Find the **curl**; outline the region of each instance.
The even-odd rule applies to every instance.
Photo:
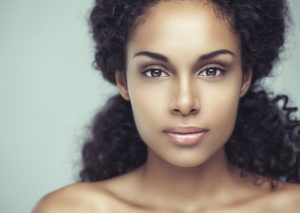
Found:
[[[226,150],[228,158],[235,165],[244,170],[244,173],[262,175],[271,179],[277,180],[281,180],[289,182],[300,182],[299,163],[299,149],[295,148],[300,145],[300,121],[296,119],[291,119],[292,113],[298,110],[293,107],[288,107],[288,97],[284,95],[279,95],[274,98],[270,98],[268,94],[263,90],[256,92],[251,89],[243,99],[241,100],[236,124],[234,131],[229,141],[226,145]],[[278,106],[280,101],[284,101],[284,106],[281,108]]]
[[[138,133],[133,120],[130,103],[124,100],[119,94],[109,99],[105,107],[95,116],[91,130],[91,136],[85,143],[82,151],[83,167],[80,173],[81,181],[92,181],[103,180],[123,174],[132,170],[144,163],[147,155],[146,152],[146,146],[142,141]]]

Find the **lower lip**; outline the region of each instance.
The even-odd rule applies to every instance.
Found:
[[[187,146],[194,145],[200,143],[206,132],[201,132],[199,133],[184,134],[174,133],[166,133],[170,140],[177,145],[182,145]]]

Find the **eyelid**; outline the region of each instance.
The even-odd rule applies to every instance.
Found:
[[[210,68],[218,68],[222,70],[226,69],[225,68],[225,65],[216,63],[209,63],[211,64],[207,64],[202,66],[197,70],[204,70]]]
[[[148,65],[141,66],[141,68],[140,69],[144,71],[152,69],[159,69],[165,72],[167,72],[164,70],[166,70],[165,66],[157,64],[146,64]]]

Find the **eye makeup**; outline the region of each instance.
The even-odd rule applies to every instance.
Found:
[[[233,67],[235,63],[235,56],[229,52],[221,50],[223,51],[218,51],[208,54],[210,56],[200,57],[190,68],[191,75],[206,81],[216,81],[222,79]],[[157,80],[174,76],[178,75],[180,71],[176,67],[169,58],[161,54],[148,52],[149,51],[143,51],[136,53],[133,59],[135,62],[135,68],[142,76],[149,79],[154,78]]]
[[[167,77],[170,75],[168,74],[160,69],[161,68],[151,68],[149,69],[145,70],[147,71],[142,71],[143,75],[144,75],[150,78],[154,78]]]

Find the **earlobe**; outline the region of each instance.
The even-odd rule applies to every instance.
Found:
[[[251,85],[252,79],[252,75],[253,75],[252,71],[248,71],[248,72],[244,74],[243,79],[243,81],[240,93],[240,98],[241,98],[246,95],[247,92]]]
[[[115,78],[117,86],[121,95],[125,100],[130,101],[130,98],[128,92],[127,83],[122,73],[121,73],[117,71],[116,73],[115,71]]]

